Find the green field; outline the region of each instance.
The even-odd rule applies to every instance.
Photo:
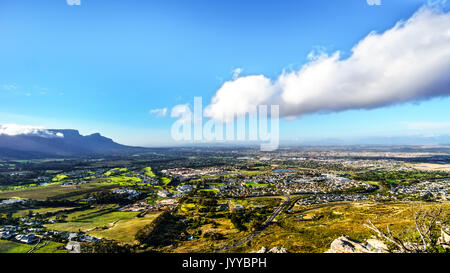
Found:
[[[59,174],[55,176],[52,180],[54,182],[59,182],[63,180],[69,176],[63,174]]]
[[[167,185],[168,184],[172,181],[171,178],[166,177],[162,177],[161,180],[163,184],[163,185]]]
[[[137,214],[134,211],[131,215],[130,213],[129,216],[134,216],[131,218],[127,217],[123,217],[111,227],[109,227],[106,229],[100,229],[94,230],[89,232],[90,235],[101,238],[105,238],[127,243],[133,243],[135,239],[134,238],[137,231],[142,228],[146,225],[151,223],[160,213],[155,213],[147,214],[143,217],[133,217]]]
[[[0,198],[11,198],[16,197],[28,199],[39,200],[46,200],[47,198],[64,199],[74,200],[75,199],[80,198],[85,194],[103,190],[114,187],[112,185],[108,185],[93,183],[87,183],[82,185],[72,186],[62,186],[58,184],[54,184],[32,188],[16,191],[8,191],[0,193]]]
[[[0,240],[0,253],[26,253],[33,248],[34,245],[23,244],[21,243],[10,241]],[[67,253],[67,251],[63,249],[59,249],[65,244],[54,242],[49,241],[47,242],[41,242],[37,247],[41,246],[43,247],[37,249],[32,253]]]
[[[123,173],[128,171],[128,169],[126,168],[115,168],[111,169],[103,174],[106,176],[109,176],[116,172],[118,172]]]
[[[151,177],[155,177],[156,176],[153,172],[151,168],[152,167],[146,167],[142,169],[143,173],[147,176]]]
[[[81,211],[72,212],[67,214],[67,222],[48,224],[44,225],[48,229],[71,232],[76,232],[80,231],[85,232],[93,236],[121,241],[123,242],[130,243],[134,241],[134,235],[139,229],[153,221],[159,213],[153,213],[147,214],[143,217],[136,217],[140,212],[125,212],[117,211],[117,205],[105,205]]]

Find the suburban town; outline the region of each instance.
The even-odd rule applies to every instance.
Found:
[[[306,250],[291,244],[276,245],[279,239],[258,235],[272,229],[287,229],[280,224],[289,221],[289,225],[309,225],[319,220],[325,208],[346,208],[351,211],[361,207],[384,206],[405,214],[410,206],[448,206],[450,199],[450,168],[447,163],[449,157],[437,152],[424,152],[419,148],[414,152],[367,152],[363,151],[341,152],[338,148],[330,152],[320,151],[274,152],[267,155],[252,149],[241,151],[229,150],[201,151],[201,158],[192,155],[197,149],[168,152],[169,161],[151,159],[153,155],[141,155],[133,159],[121,158],[122,166],[108,159],[69,159],[61,161],[5,161],[0,164],[2,183],[0,194],[0,251],[14,251],[19,248],[26,252],[82,252],[97,251],[95,245],[108,244],[127,251],[198,252],[240,251],[245,252],[257,251],[262,247],[281,247],[293,252]],[[337,236],[314,250],[325,252]],[[8,186],[8,180],[19,178],[22,183]],[[218,162],[216,154],[222,155]],[[360,221],[358,229],[364,228]]]

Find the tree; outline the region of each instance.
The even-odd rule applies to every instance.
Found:
[[[442,246],[438,240],[441,228],[446,226],[448,224],[448,220],[445,216],[443,207],[426,209],[420,208],[416,209],[412,206],[412,213],[414,222],[414,226],[403,229],[402,233],[394,234],[390,229],[388,224],[386,228],[387,232],[384,232],[378,228],[369,220],[363,225],[375,232],[381,237],[393,245],[398,252],[409,253],[445,252],[449,252],[449,249]]]

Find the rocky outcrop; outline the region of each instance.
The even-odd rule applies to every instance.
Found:
[[[445,226],[441,228],[441,235],[439,239],[438,240],[438,245],[440,245],[444,247],[445,248],[450,248],[450,226]]]
[[[265,246],[261,247],[261,249],[255,252],[252,253],[289,253],[289,252],[286,248],[274,247],[273,248],[269,250],[265,247],[263,247]]]
[[[333,241],[330,246],[330,249],[324,253],[389,253],[389,250],[385,244],[381,241],[373,238],[365,241],[367,242],[360,242],[347,236],[341,236]]]

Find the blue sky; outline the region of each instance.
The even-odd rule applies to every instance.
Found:
[[[48,128],[76,128],[85,134],[99,132],[124,144],[141,145],[161,145],[170,143],[170,127],[175,120],[169,116],[159,117],[148,112],[152,109],[165,108],[170,109],[177,104],[192,103],[194,96],[203,96],[204,105],[208,103],[224,82],[231,79],[235,68],[242,68],[242,75],[262,74],[273,79],[285,70],[296,70],[306,63],[308,54],[318,48],[327,52],[341,51],[344,58],[349,55],[352,47],[372,31],[382,32],[390,28],[398,21],[407,19],[428,1],[383,0],[381,5],[368,5],[366,0],[302,1],[220,0],[210,1],[178,0],[153,1],[119,0],[82,0],[80,6],[70,6],[63,0],[2,0],[0,4],[0,123],[12,123],[41,126]],[[291,120],[281,120],[280,139],[346,138],[351,137],[450,134],[450,101],[449,97],[389,106],[371,110],[351,110],[327,114],[310,114]],[[445,4],[444,11],[448,10],[449,4]]]

